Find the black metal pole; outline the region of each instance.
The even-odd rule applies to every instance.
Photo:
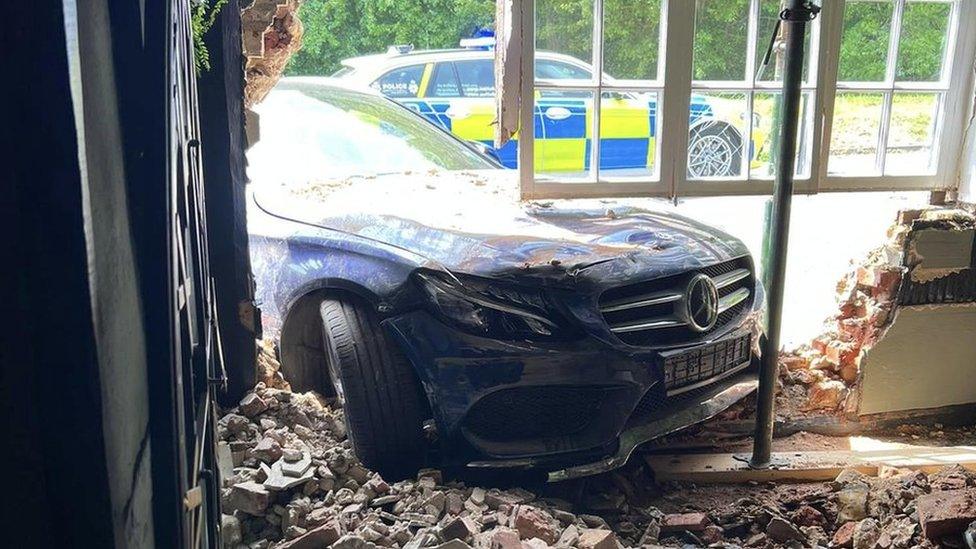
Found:
[[[765,279],[769,281],[767,292],[767,322],[766,341],[762,351],[753,455],[750,462],[753,467],[766,467],[770,464],[773,429],[775,388],[777,377],[779,347],[791,202],[793,190],[795,157],[803,75],[804,39],[807,23],[815,17],[820,8],[808,0],[788,0],[786,9],[781,12],[780,18],[786,26],[785,71],[783,79],[779,154],[777,160],[771,228],[772,252],[768,266],[769,272]]]

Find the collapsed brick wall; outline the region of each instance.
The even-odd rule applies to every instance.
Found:
[[[304,29],[297,13],[302,0],[255,0],[250,6],[242,10],[242,32],[243,50],[246,57],[245,76],[245,107],[249,108],[263,100],[281,77],[291,56],[299,50]]]
[[[909,305],[976,302],[976,268],[969,268],[928,269],[916,248],[917,239],[927,231],[972,231],[975,224],[973,214],[959,209],[936,207],[923,210],[910,210],[899,212],[896,222],[889,228],[887,240],[844,277],[837,285],[838,312],[825,323],[824,332],[794,352],[781,356],[781,380],[785,391],[803,399],[802,411],[842,411],[854,415],[857,411],[856,394],[868,353],[885,334],[895,318],[898,306]]]

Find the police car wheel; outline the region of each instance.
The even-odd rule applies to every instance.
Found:
[[[390,480],[398,480],[413,476],[423,464],[426,456],[426,442],[423,432],[423,423],[427,416],[425,397],[416,374],[408,361],[379,325],[370,307],[350,299],[325,299],[320,306],[324,349],[327,356],[329,374],[343,408],[347,433],[355,453],[364,464]]]
[[[689,144],[689,158],[688,171],[690,176],[695,178],[736,176],[740,174],[742,161],[741,148],[741,140],[736,130],[730,125],[719,122],[708,122],[702,125],[692,129]]]

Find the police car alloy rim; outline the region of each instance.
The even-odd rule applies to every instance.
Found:
[[[688,168],[691,177],[713,177],[730,175],[733,161],[733,152],[732,147],[728,141],[719,136],[711,135],[697,135],[690,144],[689,156],[690,160]]]

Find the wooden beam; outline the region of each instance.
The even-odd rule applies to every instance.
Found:
[[[865,437],[849,437],[851,450],[839,451],[801,451],[773,453],[774,469],[751,469],[748,464],[749,454],[672,454],[647,455],[645,459],[654,472],[657,481],[688,481],[706,483],[742,483],[751,481],[764,482],[768,481],[779,482],[787,481],[808,482],[832,480],[844,469],[854,469],[872,476],[877,475],[879,467],[885,466],[933,472],[947,465],[958,464],[976,471],[976,446],[958,446],[934,447],[885,442]]]

